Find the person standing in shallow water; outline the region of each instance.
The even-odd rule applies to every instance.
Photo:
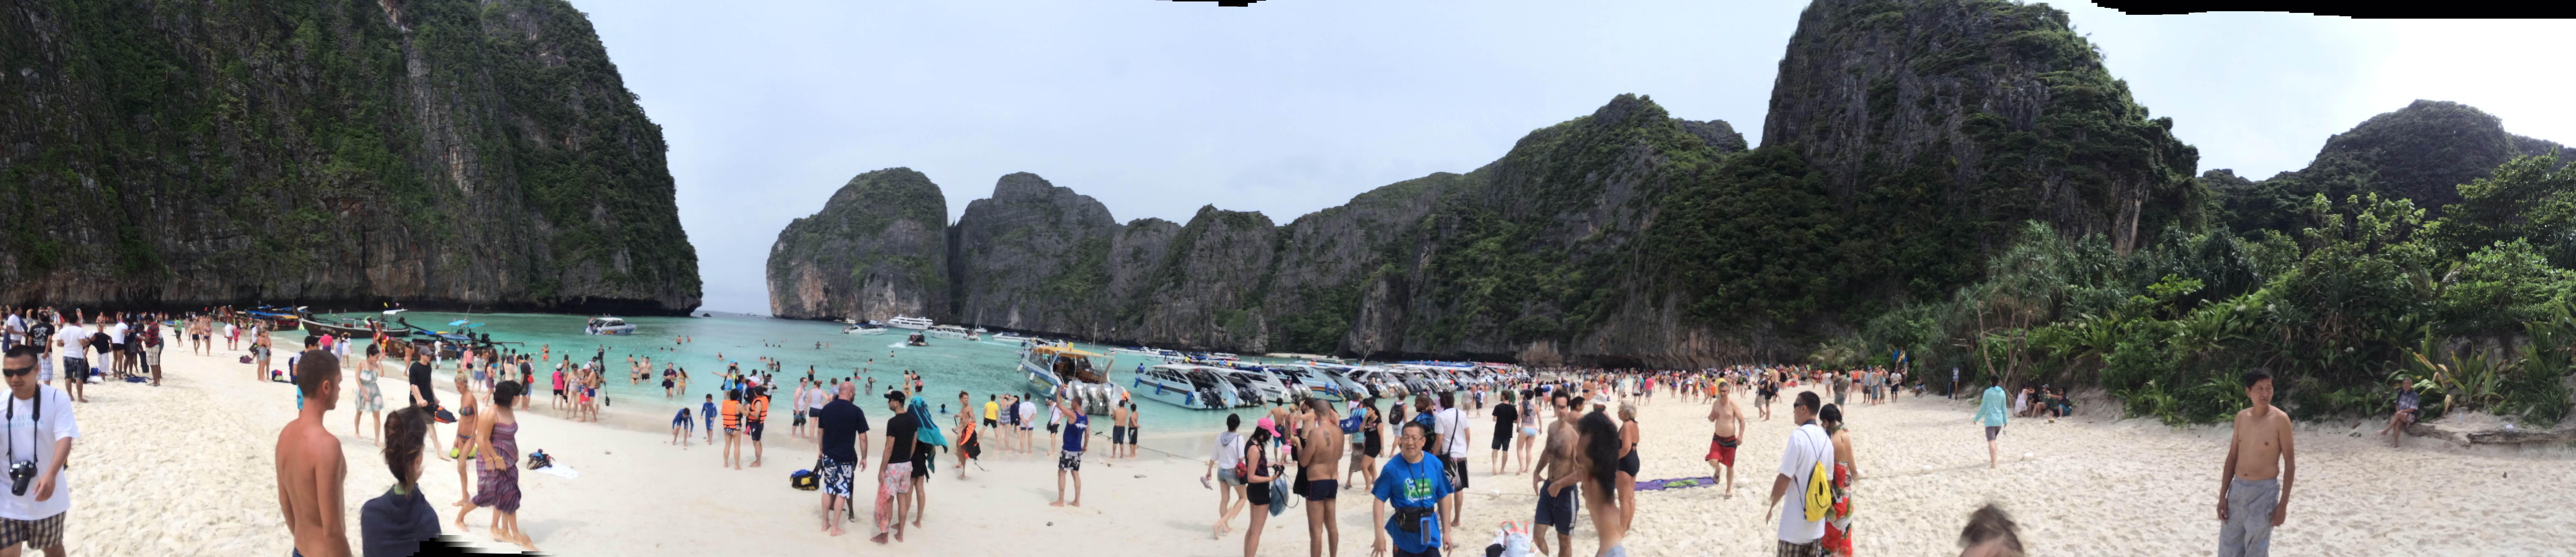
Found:
[[[2297,475],[2292,425],[2288,414],[2270,404],[2274,392],[2272,377],[2263,370],[2248,371],[2243,378],[2251,405],[2235,415],[2216,510],[2222,525],[2217,553],[2219,557],[2267,557],[2271,530],[2284,523],[2291,491]]]

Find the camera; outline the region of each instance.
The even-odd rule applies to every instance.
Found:
[[[11,483],[11,496],[24,496],[37,473],[37,465],[33,462],[13,462],[9,468],[8,473]]]

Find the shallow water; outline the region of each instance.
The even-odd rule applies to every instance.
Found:
[[[529,354],[548,348],[557,362],[569,353],[577,363],[604,350],[609,372],[603,391],[612,408],[635,409],[625,404],[651,404],[667,415],[685,403],[692,408],[717,391],[728,363],[738,363],[746,372],[761,369],[760,356],[782,361],[777,377],[790,387],[811,368],[816,379],[876,379],[876,393],[891,387],[907,370],[922,373],[934,412],[944,403],[954,409],[956,391],[965,390],[978,407],[993,394],[1024,394],[1026,380],[1017,370],[1019,351],[1016,343],[930,337],[924,347],[902,346],[908,332],[899,329],[876,335],[842,335],[840,323],[772,318],[717,312],[711,317],[625,317],[638,330],[632,335],[584,335],[585,315],[405,311],[402,315],[410,324],[436,331],[468,330]],[[1220,429],[1226,411],[1190,410],[1138,398],[1141,425],[1155,433]],[[658,374],[667,362],[689,372],[687,392],[676,398],[664,398]],[[651,359],[655,374],[648,382],[629,384],[624,378],[624,361],[629,357]],[[1112,361],[1112,381],[1128,382],[1139,363],[1132,357]],[[1107,354],[1107,346],[1076,343],[1082,349]],[[551,366],[540,366],[537,380],[544,383]],[[880,401],[863,392],[858,403]],[[466,328],[447,324],[459,319],[468,321]],[[1238,409],[1249,422],[1252,409]]]

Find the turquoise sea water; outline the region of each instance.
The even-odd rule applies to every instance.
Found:
[[[410,324],[438,331],[470,330],[531,354],[546,346],[558,362],[569,352],[577,363],[604,349],[608,372],[603,392],[615,409],[653,408],[667,416],[685,403],[692,409],[718,389],[727,362],[738,362],[745,371],[759,370],[763,356],[784,362],[775,376],[789,388],[811,368],[816,379],[875,379],[878,393],[898,382],[906,370],[922,373],[934,412],[943,403],[954,413],[956,392],[967,391],[978,408],[991,394],[1024,394],[1026,379],[1017,371],[1018,347],[1014,342],[929,338],[927,347],[903,347],[906,330],[866,336],[841,334],[841,323],[713,313],[714,317],[624,317],[638,329],[633,335],[586,335],[582,330],[586,317],[578,315],[406,311],[401,314]],[[1226,412],[1185,409],[1139,398],[1140,422],[1150,433],[1221,429]],[[659,384],[659,371],[666,362],[687,370],[691,376],[686,396],[666,399]],[[624,363],[627,357],[651,358],[655,374],[648,382],[631,384],[624,380]],[[1140,362],[1132,356],[1112,363],[1112,380],[1126,383]],[[551,366],[538,367],[538,383],[546,383]],[[1080,348],[1106,354],[1107,347],[1077,343]],[[483,326],[466,328],[447,325],[460,319]],[[864,392],[858,402],[882,401]],[[1238,409],[1250,422],[1252,409]],[[686,345],[674,341],[683,335],[691,339]],[[354,318],[376,314],[350,314],[334,314]],[[870,405],[872,416],[882,406]]]

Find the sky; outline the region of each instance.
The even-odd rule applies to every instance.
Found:
[[[1026,171],[1102,201],[1121,222],[1151,216],[1183,223],[1202,206],[1262,212],[1281,224],[1379,186],[1436,172],[1464,172],[1489,163],[1531,130],[1588,114],[1619,93],[1647,94],[1677,118],[1726,120],[1757,146],[1777,66],[1804,2],[1633,1],[1629,2],[1270,0],[1242,8],[1157,0],[920,2],[766,0],[723,4],[669,0],[571,0],[588,15],[629,88],[664,132],[682,223],[698,253],[707,310],[768,313],[764,263],[779,229],[814,212],[851,176],[892,166],[920,170],[943,188],[952,220],[1005,174]],[[2566,71],[2565,55],[2576,50],[2576,22],[2380,21],[2274,13],[2132,16],[2078,2],[2059,5],[2152,114],[2176,119],[2175,134],[2201,151],[2201,169],[2229,168],[2255,179],[2303,167],[2328,136],[2419,98],[2463,102],[2499,116],[2510,132],[2576,144],[2576,74]]]

